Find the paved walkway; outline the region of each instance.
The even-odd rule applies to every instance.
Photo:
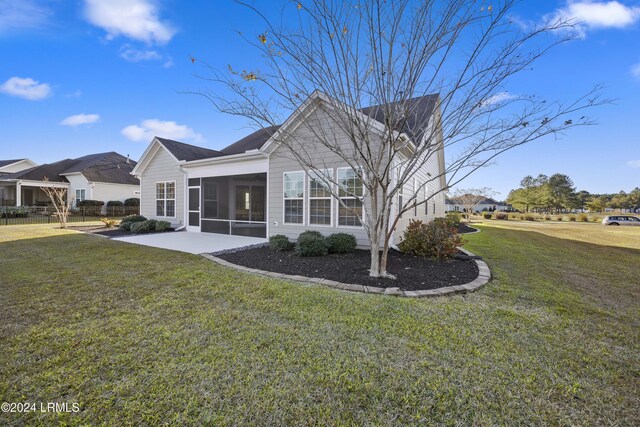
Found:
[[[208,233],[182,231],[184,232],[173,232],[115,238],[114,240],[173,250],[195,254],[215,252],[243,247],[267,242],[269,239],[240,236],[236,236]]]

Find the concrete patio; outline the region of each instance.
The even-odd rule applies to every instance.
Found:
[[[235,249],[257,244],[268,242],[268,239],[251,237],[226,235],[220,234],[182,231],[178,232],[161,233],[115,238],[113,240],[166,249],[196,254],[216,252],[231,249]]]

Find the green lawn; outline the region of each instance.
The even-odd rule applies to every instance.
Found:
[[[197,256],[131,245],[43,226],[0,227],[0,401],[80,403],[81,412],[68,414],[37,413],[0,415],[0,425],[60,424],[65,425],[408,425],[640,425],[640,282],[640,230],[587,227],[576,229],[492,221],[469,238],[467,248],[484,257],[496,277],[483,289],[473,294],[422,300],[348,293],[317,286],[290,283],[242,274],[216,265]],[[602,237],[577,240],[575,235],[592,232]]]

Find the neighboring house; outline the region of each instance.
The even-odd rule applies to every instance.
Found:
[[[513,210],[512,206],[503,202],[498,202],[492,198],[481,196],[473,196],[477,204],[473,207],[474,212],[493,211],[509,211]],[[458,197],[446,198],[446,204],[445,208],[447,212],[452,211],[457,211],[464,212],[466,206],[462,202],[462,197],[467,197],[465,196]]]
[[[36,163],[28,159],[15,159],[11,160],[0,160],[0,178],[9,174],[17,172],[37,166]],[[5,201],[8,202],[14,200],[9,198],[9,194],[4,187],[0,186],[0,206],[6,205]]]
[[[73,159],[67,159],[52,163],[32,167],[0,176],[0,186],[3,196],[2,204],[8,206],[31,206],[48,203],[49,199],[41,188],[46,187],[53,187],[66,188],[75,204],[78,200],[90,199],[104,201],[123,201],[128,198],[139,197],[139,180],[130,174],[137,163],[115,152],[93,154]]]
[[[315,92],[284,124],[259,130],[219,151],[199,147],[158,137],[154,138],[132,172],[141,181],[141,214],[150,218],[170,221],[174,226],[192,231],[263,237],[282,233],[295,240],[304,230],[317,230],[324,234],[342,232],[353,233],[362,247],[368,245],[367,236],[357,216],[330,195],[316,175],[323,173],[331,174],[337,182],[342,182],[355,192],[362,192],[362,186],[353,171],[343,160],[319,143],[314,144],[313,135],[306,137],[305,132],[309,133],[309,123],[328,123],[325,116],[331,107],[325,95]],[[437,152],[420,171],[416,171],[414,185],[421,186],[431,180],[430,186],[420,193],[419,202],[434,193],[438,193],[430,203],[421,205],[404,214],[396,229],[397,237],[412,217],[427,220],[444,215],[444,162],[443,150],[441,145]],[[420,142],[427,129],[439,122],[438,96],[434,95],[411,100],[422,110],[418,115],[423,121],[410,120],[410,131],[405,132],[408,138]],[[293,159],[288,147],[281,145],[282,138],[299,138],[310,142],[303,148],[318,160],[318,171],[307,173],[297,160]],[[358,112],[372,118],[372,133],[382,134],[384,130],[378,108],[370,107]],[[343,197],[341,202],[360,211],[362,203],[362,197]],[[348,144],[347,135],[338,140]]]

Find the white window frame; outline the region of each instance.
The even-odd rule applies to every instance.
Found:
[[[333,185],[330,181],[334,179],[332,167],[328,169],[324,169],[310,170],[307,175],[307,192],[306,196],[307,200],[307,213],[306,218],[308,226],[319,227],[334,227],[334,198],[332,193],[333,189]],[[330,208],[329,218],[331,222],[328,224],[315,224],[311,222],[311,200],[329,200]],[[318,175],[324,174],[329,177],[328,196],[318,197],[312,197],[311,188],[311,184],[313,179],[313,175],[320,176]]]
[[[175,179],[174,181],[157,181],[154,188],[155,192],[155,205],[154,205],[156,217],[167,218],[176,218],[177,212],[177,187]],[[167,201],[171,201],[169,200],[173,200],[174,204],[174,216],[167,216]],[[167,198],[167,184],[173,184],[174,188],[174,198]],[[157,196],[157,192],[158,184],[164,184],[164,198],[160,199]],[[163,208],[163,215],[157,215],[157,201],[164,201]]]
[[[360,229],[364,228],[365,218],[366,212],[364,208],[365,187],[363,181],[362,186],[362,197],[350,196],[340,197],[340,188],[339,184],[336,192],[337,198],[336,202],[338,205],[335,211],[335,228],[354,229]],[[361,203],[362,207],[362,218],[360,219],[361,225],[340,225],[339,216],[340,207],[342,206],[340,199],[359,199]],[[341,170],[355,170],[350,167],[342,167],[336,169],[336,182],[339,183],[339,175]]]
[[[75,197],[74,206],[76,206],[79,200],[80,201],[86,200],[86,189],[76,189],[75,192]],[[80,191],[82,195],[81,199],[78,195],[78,194]]]
[[[305,222],[306,216],[305,211],[307,210],[306,203],[306,198],[307,194],[306,187],[306,175],[305,171],[287,171],[282,174],[282,215],[283,224],[287,225],[298,226],[306,226]],[[289,174],[302,174],[302,183],[303,193],[302,197],[285,197],[285,176]],[[302,200],[303,211],[302,214],[302,222],[298,223],[292,223],[286,221],[286,200]]]

